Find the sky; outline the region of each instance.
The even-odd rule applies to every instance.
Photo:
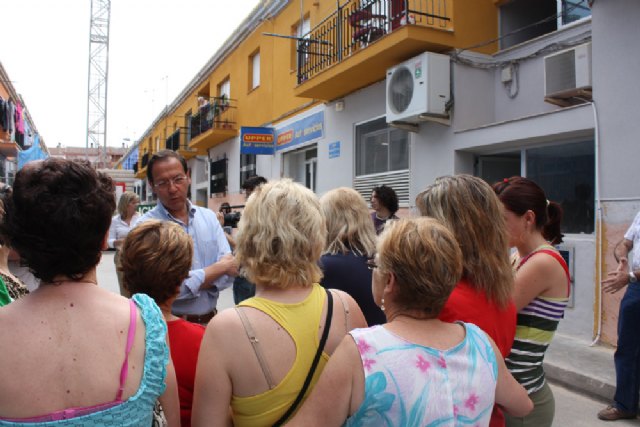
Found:
[[[107,146],[121,147],[124,142],[129,146],[140,137],[167,104],[171,103],[257,4],[259,0],[111,0],[107,118]],[[36,127],[47,146],[84,147],[86,142],[90,17],[91,0],[0,0],[0,59],[16,90],[22,96]]]

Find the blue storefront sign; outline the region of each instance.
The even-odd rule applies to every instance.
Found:
[[[329,147],[329,159],[337,158],[340,157],[340,141],[336,141],[329,144],[328,149]]]
[[[321,111],[284,127],[276,131],[276,150],[280,150],[298,145],[322,137],[324,133],[324,112]]]
[[[274,129],[265,127],[241,127],[241,154],[271,155],[274,154]]]

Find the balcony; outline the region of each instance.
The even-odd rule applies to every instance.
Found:
[[[297,86],[294,91],[296,96],[326,100],[335,99],[384,79],[388,68],[424,51],[441,52],[471,44],[491,32],[494,38],[497,31],[497,14],[495,5],[482,3],[456,7],[453,0],[348,0],[297,42]],[[454,33],[453,17],[455,12],[456,20],[461,15],[467,26],[476,25],[482,29],[469,29],[461,35]]]
[[[147,165],[150,157],[150,153],[144,153],[140,160],[140,166],[136,171],[136,178],[141,179],[145,179],[146,175]]]
[[[210,99],[210,102],[199,108],[198,113],[192,116],[188,132],[189,140],[188,146],[192,149],[202,152],[238,135],[238,128],[236,123],[237,101],[223,97],[215,97]]]
[[[186,142],[184,136],[186,136],[185,129],[178,129],[166,139],[165,144],[165,148],[177,152],[181,155],[187,160],[192,158],[199,154],[197,150],[191,149]]]

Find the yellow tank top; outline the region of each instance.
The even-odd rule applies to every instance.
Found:
[[[280,303],[257,297],[251,298],[240,303],[239,306],[253,307],[265,313],[271,317],[285,329],[293,339],[297,352],[292,368],[275,388],[254,396],[244,397],[232,396],[231,405],[233,412],[234,426],[244,427],[271,426],[284,414],[293,402],[301,389],[319,345],[319,339],[318,334],[324,302],[326,298],[325,290],[318,284],[314,284],[310,295],[299,303],[291,304]],[[305,395],[305,399],[314,387],[329,358],[327,354],[323,351],[309,388]]]

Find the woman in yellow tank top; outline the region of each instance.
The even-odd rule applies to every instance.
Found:
[[[327,294],[318,283],[321,277],[318,261],[325,244],[325,223],[315,193],[287,179],[268,183],[255,190],[247,202],[239,227],[236,257],[250,281],[256,284],[256,297],[244,301],[236,308],[223,311],[212,320],[207,328],[199,356],[196,376],[192,423],[194,427],[207,426],[272,426],[289,410],[302,388],[321,340],[327,314]],[[355,301],[346,293],[332,289],[333,309],[327,340],[305,396],[309,394],[328,359],[350,328],[367,327],[364,317]]]

